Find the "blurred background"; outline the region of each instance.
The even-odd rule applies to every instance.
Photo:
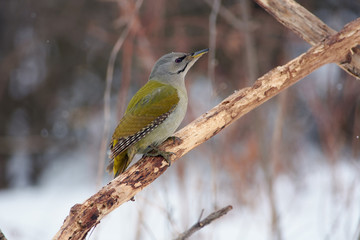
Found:
[[[199,1],[83,0],[72,1],[48,0],[10,1],[0,2],[0,228],[9,240],[24,239],[48,239],[54,236],[74,204],[83,202],[111,179],[102,163],[108,159],[101,149],[104,128],[107,142],[131,96],[146,82],[153,65],[159,57],[171,51],[190,52],[210,47],[210,52],[199,60],[187,75],[186,81],[189,97],[189,108],[182,127],[195,119],[235,91],[253,84],[256,79],[275,67],[286,63],[310,48],[308,44],[280,24],[253,1],[245,0],[203,0]],[[104,219],[90,235],[88,239],[172,239],[195,223],[203,210],[203,217],[228,204],[235,208],[225,216],[195,234],[192,239],[360,239],[360,82],[344,72],[335,63],[323,67],[248,114],[179,160],[151,185],[135,197],[136,201],[124,204]],[[331,27],[337,30],[360,15],[360,2],[352,0],[325,0],[321,1],[301,0],[301,4]],[[104,95],[107,77],[110,82],[110,121],[104,120]],[[113,74],[107,75],[109,60],[112,50],[116,59],[113,66]],[[117,41],[123,43],[118,51],[113,49]]]

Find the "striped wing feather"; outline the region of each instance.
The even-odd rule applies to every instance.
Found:
[[[110,158],[112,159],[125,150],[130,146],[134,144],[144,137],[154,129],[166,119],[174,109],[179,101],[177,90],[173,87],[167,84],[164,84],[154,80],[151,80],[138,91],[130,101],[125,113],[114,132],[110,146],[111,150]]]

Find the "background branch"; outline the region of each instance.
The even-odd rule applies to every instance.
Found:
[[[360,18],[344,26],[343,30],[310,49],[305,53],[282,66],[277,67],[258,79],[252,87],[246,88],[234,93],[223,101],[218,105],[179,131],[175,135],[182,140],[176,143],[169,141],[165,142],[162,147],[165,151],[173,152],[172,161],[175,161],[197,146],[206,141],[239,118],[248,112],[260,105],[306,76],[318,68],[328,63],[345,61],[352,54],[351,49],[360,42]],[[69,214],[59,232],[55,235],[54,239],[84,239],[90,229],[94,227],[99,223],[101,219],[123,203],[127,201],[161,175],[167,169],[168,165],[166,161],[160,157],[147,157],[141,159],[123,174],[114,179],[82,204],[78,204],[72,207]]]
[[[253,0],[256,2],[281,23],[307,42],[313,46],[336,33],[336,31],[328,26],[305,8],[293,0]],[[360,80],[360,50],[359,46],[353,45],[353,55],[343,63],[344,59],[336,63],[342,68],[350,74]]]
[[[178,240],[184,240],[188,238],[197,231],[209,224],[213,221],[223,216],[233,209],[234,208],[230,205],[228,206],[223,208],[219,210],[214,212],[209,215],[204,219],[203,220],[199,219],[199,221],[192,226],[192,227],[181,234],[175,239]]]

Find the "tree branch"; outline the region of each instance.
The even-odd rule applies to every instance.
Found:
[[[188,238],[194,233],[209,224],[213,221],[223,216],[233,209],[234,208],[230,205],[228,206],[223,208],[208,215],[205,219],[202,220],[198,219],[200,220],[196,223],[189,229],[184,232],[178,236],[175,240],[184,240]]]
[[[0,240],[7,240],[5,236],[1,230],[0,228]]]
[[[256,2],[270,14],[275,17],[278,21],[298,35],[300,37],[313,46],[319,43],[325,39],[337,33],[336,31],[328,26],[305,8],[293,0],[253,0]],[[353,52],[352,56],[343,63],[343,59],[339,62],[336,63],[351,75],[360,80],[360,47],[355,45],[354,45],[352,50]]]
[[[218,133],[223,129],[248,112],[260,105],[320,67],[326,64],[334,62],[343,62],[352,58],[353,53],[351,49],[360,43],[360,18],[344,26],[342,31],[330,37],[313,47],[303,54],[284,65],[275,68],[257,80],[252,87],[246,88],[236,92],[227,98],[218,105],[185,127],[175,134],[181,141],[175,142],[171,140],[165,142],[162,146],[163,150],[174,153],[171,160],[175,161],[194,148]],[[77,204],[71,208],[69,216],[65,220],[63,225],[59,231],[53,239],[84,239],[90,229],[94,227],[99,223],[101,219],[123,203],[129,200],[137,193],[146,187],[163,173],[168,168],[168,163],[161,157],[144,157],[129,169],[106,185],[98,192],[92,196],[82,204]]]

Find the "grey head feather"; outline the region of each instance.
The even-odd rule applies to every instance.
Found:
[[[185,76],[188,71],[196,61],[198,58],[192,57],[192,54],[175,52],[164,55],[160,58],[155,64],[150,75],[149,80],[155,80],[169,84],[173,86],[178,89],[180,86],[181,88],[185,87],[184,80]]]

